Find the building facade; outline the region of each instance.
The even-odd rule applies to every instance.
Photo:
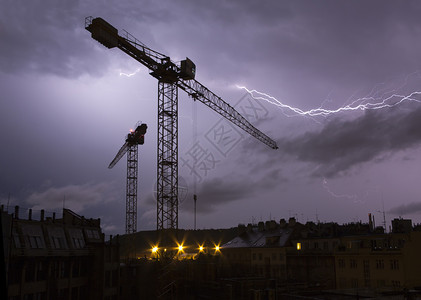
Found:
[[[292,217],[287,224],[283,219],[278,224],[273,221],[264,223],[260,222],[257,226],[247,225],[240,225],[239,229],[240,235],[222,246],[222,252],[224,265],[225,277],[260,278],[276,282],[276,293],[283,293],[293,291],[351,291],[351,294],[357,295],[363,291],[369,291],[375,294],[394,293],[406,293],[410,290],[414,290],[421,286],[421,260],[418,255],[421,251],[421,231],[417,231],[408,220],[396,219],[392,221],[392,233],[384,233],[382,228],[373,228],[372,224],[355,223],[340,225],[333,223],[322,223],[316,224],[309,222],[304,225],[297,222]]]
[[[118,245],[104,242],[104,236],[101,231],[99,219],[86,219],[67,209],[63,209],[62,218],[56,219],[54,213],[52,217],[45,218],[42,210],[39,221],[32,219],[32,211],[29,210],[28,218],[22,220],[19,216],[19,209],[17,206],[12,217],[9,248],[10,252],[7,258],[8,270],[7,274],[8,300],[45,300],[54,299],[73,300],[92,299],[117,300],[119,293],[119,264]]]

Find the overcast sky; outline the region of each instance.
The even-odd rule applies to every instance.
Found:
[[[86,16],[102,17],[119,30],[125,29],[149,47],[170,56],[174,62],[189,57],[197,66],[196,79],[232,105],[252,123],[278,143],[279,149],[273,150],[231,125],[201,103],[194,103],[183,91],[179,91],[179,157],[180,189],[179,228],[193,228],[193,193],[197,192],[197,228],[231,227],[238,224],[293,217],[301,221],[367,222],[369,212],[375,216],[376,225],[382,225],[384,210],[388,227],[395,217],[411,218],[416,223],[421,222],[421,26],[421,3],[417,1],[296,1],[112,1],[0,0],[0,135],[2,139],[0,162],[0,202],[12,210],[14,206],[60,212],[63,206],[89,218],[100,218],[106,234],[124,233],[126,162],[124,158],[111,170],[106,168],[123,143],[126,133],[139,121],[149,124],[144,145],[140,146],[139,167],[138,230],[156,229],[156,204],[153,191],[156,180],[157,82],[144,67],[118,49],[107,49],[91,38],[84,26]],[[320,117],[303,113],[319,107],[333,112]],[[196,169],[192,169],[192,153],[201,153]],[[339,110],[348,105],[370,109]],[[261,92],[250,94],[240,86]],[[196,145],[192,142],[194,129],[197,133]],[[369,105],[382,102],[386,107]],[[197,123],[192,117],[197,110]]]

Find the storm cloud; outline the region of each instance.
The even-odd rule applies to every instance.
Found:
[[[392,153],[419,145],[421,141],[421,108],[417,107],[409,111],[396,108],[380,111],[366,111],[362,116],[350,121],[344,121],[338,118],[327,123],[322,130],[315,132],[308,132],[302,135],[289,139],[283,139],[278,144],[281,151],[290,155],[301,161],[310,162],[319,166],[314,175],[320,176],[331,177],[348,170],[356,165],[382,158]]]
[[[388,213],[390,213],[396,215],[401,215],[399,216],[410,214],[415,214],[421,212],[421,202],[411,202],[413,203],[404,204],[397,206],[389,210]]]
[[[253,195],[254,185],[252,181],[246,178],[238,178],[240,177],[232,178],[227,177],[225,178],[217,178],[206,180],[201,184],[198,193],[198,202],[201,202],[198,206],[198,213],[207,214],[215,211],[220,207],[232,202],[238,201],[244,199]],[[189,211],[193,211],[193,205],[189,205],[184,208]]]
[[[40,192],[34,192],[27,197],[26,203],[36,210],[42,209],[53,210],[59,209],[63,207],[69,208],[76,212],[80,212],[88,207],[103,204],[114,201],[118,198],[115,192],[114,193],[115,184],[111,183],[86,183],[88,184],[76,185],[70,185],[58,187],[52,186]]]

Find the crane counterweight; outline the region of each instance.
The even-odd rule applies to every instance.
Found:
[[[96,40],[108,48],[113,48],[118,46],[118,30],[110,24],[101,18],[94,18],[96,19],[91,19],[91,23],[89,25],[85,24],[87,30],[91,32],[92,38]]]

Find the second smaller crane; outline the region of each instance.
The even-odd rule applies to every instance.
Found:
[[[126,234],[136,233],[137,229],[137,197],[138,175],[138,145],[144,144],[144,136],[147,130],[147,125],[143,123],[141,125],[137,124],[135,131],[131,130],[127,137],[125,142],[118,152],[117,154],[108,167],[109,169],[113,168],[120,159],[127,153],[127,170],[126,193],[126,223],[125,230]]]

